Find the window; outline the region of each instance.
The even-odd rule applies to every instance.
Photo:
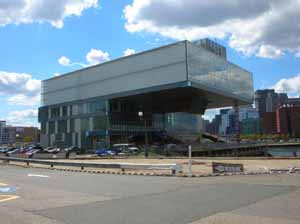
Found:
[[[42,107],[44,108],[40,108],[39,111],[39,121],[42,121],[40,122],[45,121],[48,119],[48,107]]]
[[[55,122],[49,122],[49,134],[51,134],[55,133]]]
[[[72,105],[69,106],[70,110],[69,108],[70,114],[70,116],[73,115],[72,107],[73,109]]]
[[[78,104],[78,114],[84,114],[84,104]]]
[[[51,118],[54,118],[59,117],[60,113],[60,108],[58,107],[54,107],[56,108],[51,108]]]
[[[62,116],[67,116],[68,115],[67,112],[67,106],[63,106],[62,109]]]
[[[112,101],[110,105],[110,111],[113,112],[120,112],[120,103],[115,101]]]
[[[71,110],[71,115],[78,115],[78,105],[72,105]]]
[[[74,119],[70,119],[70,132],[74,132],[75,130],[75,123]]]
[[[103,112],[105,111],[105,101],[95,101],[97,102],[92,102],[88,104],[88,113],[92,113]]]
[[[67,121],[65,120],[61,120],[59,121],[58,122],[58,133],[63,133],[67,132]]]
[[[89,118],[83,118],[79,121],[81,121],[81,131],[83,131],[84,132],[89,130]]]
[[[41,125],[41,132],[42,134],[46,134],[46,122],[42,122]]]
[[[106,129],[107,121],[107,120],[106,116],[97,116],[93,118],[93,126],[94,130],[105,129]]]

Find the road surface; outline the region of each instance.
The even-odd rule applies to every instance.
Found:
[[[300,219],[300,174],[249,176],[237,176],[197,178],[161,177],[137,176],[126,176],[69,172],[0,165],[0,211],[1,223],[16,224],[50,223],[55,224],[91,224],[98,223],[111,224],[126,223],[130,224],[143,223],[154,223],[161,224],[165,223],[180,224],[185,223],[189,224],[218,223],[270,223],[275,224],[280,223],[297,224]]]

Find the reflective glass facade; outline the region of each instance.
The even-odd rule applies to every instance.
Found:
[[[224,94],[232,95],[236,95],[241,97],[247,100],[252,100],[254,95],[253,90],[252,74],[249,72],[235,65],[223,58],[201,47],[196,46],[188,42],[187,47],[188,80],[195,82],[202,86],[206,87],[213,92]]]

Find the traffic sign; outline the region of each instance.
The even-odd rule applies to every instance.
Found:
[[[243,172],[244,168],[243,169],[243,164],[236,164],[224,163],[212,162],[213,173],[229,173],[227,172],[231,173],[238,172]]]

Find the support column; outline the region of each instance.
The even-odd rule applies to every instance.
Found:
[[[55,134],[59,133],[58,132],[58,121],[55,121]]]
[[[110,135],[111,134],[110,131],[110,120],[109,116],[110,116],[109,106],[109,102],[110,101],[106,100],[106,124],[107,122],[106,127],[106,139],[107,145],[110,149],[111,146]]]
[[[67,133],[68,133],[72,132],[70,130],[70,119],[68,119],[67,122]]]
[[[236,140],[239,144],[240,140],[240,129],[239,114],[239,104],[237,100],[236,99],[234,103],[235,119],[235,126],[236,136]]]
[[[62,117],[63,115],[63,106],[60,106],[59,109],[59,117]]]

